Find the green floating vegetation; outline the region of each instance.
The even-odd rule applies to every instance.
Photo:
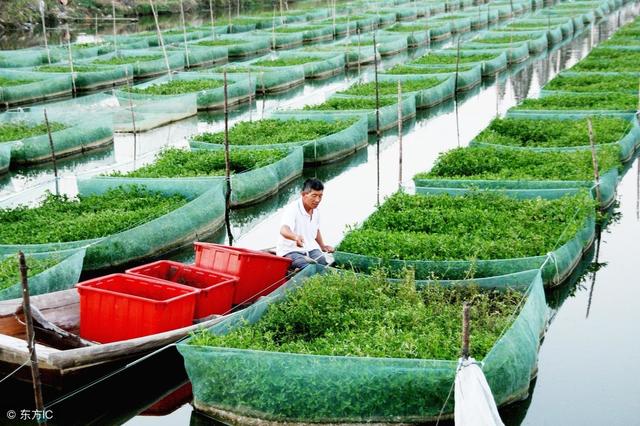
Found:
[[[424,260],[474,260],[505,259],[544,255],[568,241],[582,228],[587,217],[593,214],[596,204],[588,193],[551,200],[540,199],[517,200],[502,194],[482,191],[459,196],[452,196],[447,194],[423,196],[398,193],[390,197],[358,228],[349,231],[339,246],[340,251],[378,257],[386,259]]]
[[[17,254],[16,256],[11,256],[0,260],[0,291],[17,284],[20,283],[21,278]],[[42,259],[36,259],[27,255],[25,258],[26,263],[28,267],[27,274],[28,277],[32,277],[54,266],[61,261],[59,258],[53,257]]]
[[[525,150],[514,150],[485,147],[455,148],[440,155],[436,163],[428,173],[419,173],[416,178],[478,179],[499,180],[569,180],[590,181],[594,179],[592,156],[591,151],[587,150],[564,152],[536,152]],[[604,171],[621,166],[619,159],[619,151],[617,147],[607,146],[599,148],[597,153],[599,168]]]
[[[108,236],[160,217],[186,204],[187,199],[179,195],[167,196],[141,188],[134,187],[129,190],[120,188],[110,190],[100,195],[80,196],[76,199],[48,193],[37,207],[21,206],[9,209],[0,209],[0,221],[3,225],[0,229],[0,244],[39,244],[74,241]]]
[[[601,43],[600,46],[640,46],[640,34],[635,37],[614,37]]]
[[[316,355],[454,360],[458,358],[462,325],[461,312],[464,301],[472,301],[471,314],[477,327],[472,327],[470,341],[473,354],[480,360],[490,351],[503,330],[511,324],[513,316],[524,296],[516,291],[482,291],[476,286],[446,288],[435,284],[417,289],[414,278],[408,277],[400,283],[390,283],[380,272],[368,277],[336,272],[310,277],[301,287],[287,294],[286,298],[269,306],[262,318],[254,324],[241,327],[223,336],[216,336],[205,330],[195,334],[190,341],[190,345],[223,347]]]
[[[36,68],[36,71],[44,72],[61,73],[67,73],[71,72],[70,65],[44,65]],[[92,65],[75,65],[74,63],[73,70],[75,72],[93,72],[101,70],[98,66]]]
[[[637,76],[620,74],[612,75],[579,75],[565,76],[561,74],[556,77],[547,84],[543,89],[550,90],[577,92],[632,92],[637,93],[639,89],[639,84],[640,80]]]
[[[529,41],[535,38],[534,36],[526,35],[508,35],[510,36],[496,37],[489,37],[475,39],[472,41],[485,44],[502,44],[509,43],[522,42]]]
[[[143,62],[153,61],[161,59],[163,57],[160,55],[141,55],[137,56],[115,56],[111,58],[107,59],[99,59],[91,62],[95,64],[112,65],[119,65]]]
[[[438,65],[454,65],[458,62],[457,55],[448,55],[428,54],[417,59],[411,62],[413,64]],[[494,59],[499,55],[493,54],[474,54],[470,55],[461,55],[458,63],[468,63],[485,61]]]
[[[165,82],[159,83],[144,87],[126,87],[123,90],[138,94],[157,95],[173,95],[196,92],[204,90],[209,90],[219,88],[224,86],[223,80],[208,79],[179,80],[176,79]]]
[[[409,79],[401,81],[402,91],[404,93],[415,92],[415,91],[424,90],[439,85],[443,81],[435,78],[425,78],[423,79]],[[369,82],[367,83],[357,83],[345,90],[337,92],[341,94],[361,96],[376,96],[376,87],[375,82]],[[398,93],[398,85],[397,81],[384,81],[378,83],[378,92],[380,96],[389,95],[393,95]]]
[[[322,59],[317,57],[307,56],[302,56],[298,57],[286,57],[274,59],[267,59],[258,61],[253,63],[252,65],[257,66],[276,67],[289,66],[300,65],[308,63],[321,61]]]
[[[225,176],[225,154],[223,150],[186,151],[181,149],[172,148],[163,151],[158,155],[153,163],[131,172],[126,173],[114,172],[110,176],[117,176],[147,178],[199,177],[204,176]],[[265,149],[261,150],[230,150],[230,157],[231,169],[233,173],[240,173],[266,166],[286,157],[288,151],[281,149]]]
[[[0,87],[10,87],[15,86],[32,83],[37,81],[39,80],[27,79],[8,79],[0,76]]]
[[[17,121],[19,122],[0,123],[0,142],[14,141],[34,136],[42,135],[47,133],[47,128],[46,124],[33,124]],[[49,122],[49,127],[52,133],[67,128],[67,126],[58,122]]]
[[[537,99],[527,99],[515,109],[517,110],[615,110],[636,110],[638,102],[638,97],[632,94],[612,93],[586,94],[566,95],[557,95],[547,96]]]
[[[313,31],[321,29],[326,28],[326,26],[319,26],[321,25],[316,26],[310,25],[312,26],[290,27],[279,27],[275,28],[275,32],[278,33],[295,33],[309,31]]]
[[[400,32],[405,32],[410,33],[414,32],[427,31],[432,26],[428,25],[408,25],[394,24],[394,25],[390,27],[385,29],[385,31]]]
[[[384,73],[386,74],[402,75],[405,74],[432,74],[451,73],[455,73],[455,67],[439,68],[413,67],[409,65],[397,65]],[[458,72],[466,71],[472,68],[468,66],[462,66],[458,68]],[[404,81],[403,83],[403,91],[404,89]]]
[[[203,46],[223,46],[236,45],[245,43],[247,43],[239,39],[237,40],[229,39],[219,39],[215,40],[208,40],[200,41],[196,44]]]
[[[333,122],[327,122],[320,120],[290,120],[265,119],[256,121],[243,121],[233,126],[229,131],[229,143],[233,145],[265,145],[309,141],[339,132],[351,126],[356,120],[341,120]],[[205,133],[194,136],[192,140],[217,144],[224,144],[224,132]]]
[[[606,71],[629,72],[640,72],[640,51],[626,50],[622,49],[596,48],[584,59],[570,69],[573,71]]]
[[[587,124],[587,119],[577,120],[543,120],[520,118],[507,118],[495,118],[486,129],[475,137],[475,141],[503,145],[526,147],[565,147],[584,146],[590,144]],[[608,117],[591,117],[595,137],[598,144],[614,143],[623,138],[631,129],[631,123],[625,119]]]
[[[333,97],[322,103],[317,105],[307,105],[302,109],[307,110],[367,110],[376,109],[376,102],[375,98],[368,97],[356,98],[357,97],[350,98],[345,98]],[[382,107],[392,105],[397,103],[397,99],[390,97],[383,97],[379,99],[379,106]],[[397,84],[396,86],[396,92],[397,90]]]

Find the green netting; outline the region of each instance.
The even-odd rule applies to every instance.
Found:
[[[338,43],[324,46],[320,45],[306,48],[304,52],[315,52],[319,51],[336,52],[342,52],[345,56],[345,64],[347,68],[355,67],[359,64],[374,63],[374,49],[372,45],[362,44],[358,45],[358,37],[352,37],[353,41],[349,44],[342,43]],[[360,39],[360,43],[365,43],[365,39],[361,35]],[[378,51],[378,57],[380,57],[380,53]]]
[[[302,33],[304,43],[312,43],[327,40],[332,40],[334,35],[333,26],[329,25],[303,24],[298,25],[291,25],[275,28],[275,33]]]
[[[285,158],[266,166],[231,175],[231,203],[232,207],[241,207],[259,202],[278,192],[279,189],[302,174],[303,164],[303,151],[301,147],[292,147]],[[113,187],[115,181],[119,185],[140,185],[162,191],[170,192],[176,186],[186,188],[194,198],[208,190],[213,186],[224,185],[225,180],[224,176],[200,177],[145,178],[127,177],[116,177],[101,176],[91,178],[91,185],[95,188],[99,185],[103,185],[107,188]],[[231,150],[252,150],[261,149],[253,146],[234,146]],[[225,150],[222,145],[207,144],[206,149],[211,150]]]
[[[448,16],[444,16],[440,17],[433,18],[432,22],[450,22],[451,26],[452,33],[457,34],[471,31],[471,19],[464,17],[457,17],[450,20]]]
[[[580,189],[588,189],[596,199],[595,181],[547,180],[501,180],[469,179],[414,179],[417,194],[447,193],[453,195],[460,195],[476,189],[496,191],[517,199],[527,199],[534,198],[555,199],[578,193]],[[600,205],[603,210],[614,204],[616,197],[616,190],[619,176],[617,169],[611,169],[600,175]]]
[[[24,82],[21,84],[0,86],[0,105],[9,106],[25,104],[61,96],[70,95],[72,91],[72,83],[70,75],[62,75],[48,76],[38,73],[21,70],[0,70],[0,79],[10,80]]]
[[[103,63],[109,64],[117,61],[129,63],[133,68],[133,73],[135,78],[146,78],[168,73],[167,66],[163,52],[159,49],[149,49],[123,50],[104,55],[91,59],[89,63],[94,63],[98,64]],[[172,71],[184,69],[185,65],[185,58],[183,53],[174,51],[167,51],[167,56],[169,67]]]
[[[228,61],[227,50],[225,47],[207,47],[190,44],[187,44],[186,50],[183,43],[183,45],[178,47],[169,47],[167,51],[174,52],[182,52],[185,57],[185,65],[188,64],[188,68],[210,66],[222,64],[226,63]]]
[[[251,65],[244,66],[240,65],[229,65],[224,67],[228,73],[228,78],[233,79],[235,78],[255,81],[256,92],[261,93],[272,93],[284,91],[304,83],[305,77],[304,67],[287,67],[286,70],[272,67],[258,67]]]
[[[454,86],[459,91],[469,90],[481,84],[482,80],[482,69],[481,64],[473,65],[469,68],[466,63],[462,66],[458,67],[457,78],[456,75],[456,65],[434,65],[408,64],[405,69],[409,69],[411,68],[421,70],[418,72],[408,72],[404,75],[413,75],[417,74],[423,77],[437,77],[448,76],[454,78]],[[398,73],[394,73],[394,75],[398,75]]]
[[[501,34],[507,37],[511,35],[515,36],[526,35],[530,35],[533,37],[544,35],[547,37],[548,48],[563,41],[564,37],[560,27],[552,27],[547,29],[541,25],[541,27],[527,30],[506,28],[494,30],[493,34]],[[534,46],[534,51],[531,50],[532,45],[530,42],[530,53],[538,53],[545,50],[544,49],[541,42],[537,41]]]
[[[356,16],[352,17],[336,17],[335,24],[333,19],[329,18],[325,20],[317,22],[314,22],[314,24],[330,26],[333,30],[334,37],[339,37],[350,34],[355,34],[357,30],[358,25],[356,20]]]
[[[138,94],[118,90],[114,92],[113,101],[109,106],[113,108],[106,113],[111,113],[113,121],[114,131],[119,132],[147,131],[197,114],[198,106],[197,96],[193,93],[173,96],[159,96]]]
[[[0,50],[0,68],[8,68],[27,67],[40,65],[48,63],[47,51],[43,48],[29,48],[27,49],[5,50]],[[55,62],[58,59],[50,49],[51,62]]]
[[[513,31],[507,32],[489,31],[484,33],[473,41],[472,45],[484,44],[490,47],[501,46],[506,49],[512,49],[523,43],[527,45],[530,54],[536,54],[547,50],[549,43],[546,32],[534,31]],[[498,42],[483,42],[483,40],[505,40]]]
[[[569,18],[563,18],[539,17],[533,16],[529,18],[516,21],[504,28],[525,29],[540,29],[538,30],[547,29],[545,30],[559,28],[562,34],[562,39],[567,39],[573,36],[574,32],[574,22]]]
[[[441,79],[441,83],[435,86],[414,92],[403,92],[403,95],[411,93],[415,96],[415,107],[419,109],[424,108],[430,108],[437,105],[454,96],[456,80],[454,76],[444,76],[441,74],[435,74],[431,77]],[[398,81],[405,82],[411,80],[419,80],[427,78],[423,75],[404,75],[380,74],[378,78],[380,82]]]
[[[368,124],[368,132],[372,133],[376,132],[377,124],[377,120],[375,106],[375,97],[371,96],[359,96],[335,94],[329,99],[367,99],[375,107],[371,109],[354,109],[340,110],[330,109],[317,111],[318,114],[325,115],[350,116],[355,114],[366,115]],[[398,105],[395,101],[398,96],[381,96],[380,100],[390,99],[390,104],[379,107],[379,122],[381,131],[390,129],[396,127],[398,123]],[[403,94],[403,99],[400,107],[401,111],[402,120],[406,120],[416,116],[416,96]],[[310,113],[316,113],[313,111],[306,111]]]
[[[640,125],[636,116],[632,114],[618,116],[631,122],[629,132],[616,142],[610,143],[618,145],[620,152],[620,158],[623,163],[631,159],[636,149],[640,148]],[[492,142],[472,140],[470,146],[488,146],[507,149],[519,149],[543,152],[555,152],[553,151],[568,152],[578,150],[590,150],[591,146],[586,144],[578,146],[569,146],[565,147],[559,146],[547,146],[543,147],[537,146],[509,146]],[[553,114],[547,113],[537,114],[537,111],[524,112],[516,114],[514,111],[507,116],[511,118],[531,119],[540,120],[585,120],[588,115],[559,113]],[[603,113],[597,117],[605,117],[611,114]],[[602,146],[608,144],[597,144],[597,146]],[[596,143],[598,137],[596,134]]]
[[[370,422],[399,423],[432,421],[438,418],[454,379],[457,364],[455,360],[400,359],[306,355],[190,345],[189,341],[177,344],[193,386],[195,408],[228,422],[249,423],[255,418],[280,422],[329,423]],[[526,395],[537,364],[537,353],[548,315],[541,278],[538,270],[502,278],[505,284],[514,288],[525,288],[526,299],[510,326],[483,360],[483,369],[497,404],[502,405],[519,399]],[[320,268],[311,265],[263,300],[212,327],[209,331],[221,336],[239,327],[256,323],[273,303],[286,298],[288,293],[304,285],[304,280]],[[444,417],[451,417],[453,410],[453,399],[449,398],[444,410]],[[439,285],[435,282],[424,282],[419,285]],[[471,280],[459,283],[469,286]]]
[[[173,81],[214,80],[219,82],[219,87],[191,92],[186,92],[193,94],[198,110],[221,109],[224,107],[224,96],[223,75],[217,74],[181,72],[170,76],[163,76],[136,86],[134,87],[141,89],[164,84]],[[250,83],[249,79],[240,78],[236,80],[232,80],[228,77],[227,82],[227,105],[234,105],[248,101],[250,97],[255,97],[255,92],[256,82],[254,78]],[[146,95],[150,99],[164,99],[169,100],[173,98],[173,95]],[[177,96],[182,93],[176,93]]]
[[[97,115],[86,115],[81,119],[71,116],[66,116],[53,113],[49,115],[49,119],[67,127],[60,130],[52,131],[51,136],[53,143],[56,158],[79,154],[110,145],[113,141],[113,129],[110,121]],[[42,126],[43,133],[39,135],[28,137],[10,142],[11,150],[10,156],[12,164],[22,165],[37,164],[52,160],[52,154],[48,135],[45,129],[44,115],[37,110],[16,112],[7,112],[0,115],[0,124],[26,124],[30,126]]]
[[[236,58],[254,56],[269,51],[271,44],[271,39],[267,37],[261,38],[256,36],[248,38],[241,35],[224,35],[222,36],[218,36],[214,39],[209,37],[204,39],[193,42],[194,44],[209,47],[214,46],[218,47],[222,46],[227,48],[229,58]]]
[[[345,67],[345,56],[341,54],[328,52],[295,52],[282,52],[276,55],[266,58],[262,57],[250,63],[250,65],[259,64],[264,61],[277,60],[285,61],[283,65],[271,66],[260,65],[260,69],[274,69],[281,73],[288,73],[290,68],[295,67],[301,67],[304,73],[304,77],[309,79],[320,78],[325,78],[339,73],[343,71]],[[292,61],[294,64],[296,60],[305,61],[297,65],[286,65],[287,60]],[[312,61],[306,62],[310,58],[316,58]]]
[[[377,26],[378,28],[382,28],[393,24],[396,22],[396,15],[393,13],[385,13],[387,14],[380,13],[376,13],[375,16],[377,19]],[[370,15],[374,16],[371,12]]]
[[[367,145],[368,120],[361,112],[332,113],[325,111],[297,111],[293,112],[283,111],[276,111],[271,118],[282,120],[315,120],[331,122],[348,119],[355,119],[354,123],[347,128],[335,133],[316,139],[279,144],[261,145],[253,145],[253,147],[292,148],[302,145],[305,164],[316,164],[333,162],[345,157]],[[192,148],[201,149],[217,149],[214,144],[191,140],[190,144]]]
[[[33,253],[27,256],[27,266],[30,258],[57,263],[49,268],[35,275],[28,278],[29,290],[30,295],[33,296],[71,288],[78,282],[83,267],[83,263],[85,255],[85,249],[73,249],[54,252]],[[20,298],[22,297],[22,286],[18,279],[16,279],[16,284],[0,290],[0,300],[6,300]],[[15,254],[6,254],[2,257],[15,256]]]
[[[130,65],[114,66],[101,66],[86,64],[83,62],[76,62],[73,64],[74,72],[73,76],[76,90],[81,91],[86,91],[118,85],[133,79],[134,74],[133,69]],[[70,67],[68,63],[58,63],[51,66],[46,65],[37,67],[31,69],[48,78],[55,78],[66,74],[70,75]]]
[[[260,38],[268,38],[270,42],[271,50],[282,50],[293,49],[302,46],[303,42],[303,37],[302,33],[279,33],[271,31],[258,31],[251,34],[256,36]]]
[[[0,143],[0,175],[7,173],[9,171],[11,156],[11,149],[12,143]]]
[[[393,26],[388,28],[381,33],[383,35],[406,36],[408,47],[414,48],[428,43],[431,39],[431,30],[425,26],[421,28],[417,25],[414,24],[410,25],[396,24]]]
[[[511,45],[507,44],[503,45],[495,44],[490,44],[471,42],[469,42],[464,44],[464,49],[468,51],[474,51],[477,53],[506,53],[508,64],[514,64],[522,62],[529,58],[529,50],[527,42],[514,43]]]

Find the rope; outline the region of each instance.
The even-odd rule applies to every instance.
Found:
[[[0,383],[4,382],[6,380],[14,375],[22,368],[27,365],[31,361],[29,357],[25,362],[13,371],[1,379],[0,378]],[[30,351],[29,356],[31,353]]]

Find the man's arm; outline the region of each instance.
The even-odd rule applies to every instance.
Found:
[[[296,242],[297,247],[303,247],[304,245],[304,240],[302,236],[300,235],[295,234],[288,225],[282,225],[280,230],[280,234],[285,238]]]
[[[329,245],[325,245],[321,234],[320,230],[317,231],[316,241],[320,247],[322,251],[329,253],[333,253],[335,250],[335,248]]]

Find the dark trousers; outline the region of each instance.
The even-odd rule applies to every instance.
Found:
[[[307,258],[311,258],[317,263],[323,265],[327,265],[327,262],[322,252],[318,249],[314,249],[307,254],[299,252],[291,252],[283,256],[292,260],[291,269],[302,269],[306,267],[310,262]]]

